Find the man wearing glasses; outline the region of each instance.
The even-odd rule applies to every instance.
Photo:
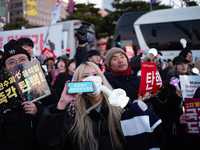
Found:
[[[21,108],[14,110],[0,111],[0,149],[3,150],[13,149],[28,150],[36,150],[34,149],[40,150],[40,148],[35,138],[35,134],[37,126],[44,109],[44,107],[49,105],[55,101],[58,101],[58,97],[55,92],[51,90],[51,95],[45,98],[43,98],[40,102],[36,103],[31,103],[33,102],[26,101],[21,104]],[[3,69],[2,71],[9,69],[17,65],[18,64],[22,64],[27,62],[31,60],[31,58],[28,52],[15,40],[11,40],[6,44],[4,46],[4,53],[2,57],[2,61]]]

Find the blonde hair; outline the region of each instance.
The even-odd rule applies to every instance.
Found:
[[[102,92],[103,96],[99,102],[87,109],[86,107],[86,103],[85,98],[87,98],[87,96],[83,94],[78,99],[75,103],[76,114],[75,117],[75,122],[72,128],[73,128],[75,133],[75,138],[77,136],[78,143],[80,147],[80,149],[85,149],[85,144],[86,140],[88,141],[90,149],[93,150],[97,150],[98,148],[98,142],[93,133],[92,121],[89,116],[90,111],[95,108],[99,106],[102,102],[104,97],[109,108],[108,119],[107,117],[108,121],[109,134],[110,136],[113,149],[119,148],[117,149],[123,149],[123,147],[118,137],[118,135],[116,129],[118,130],[122,137],[124,137],[122,131],[120,124],[120,121],[121,115],[123,111],[124,110],[119,107],[113,106],[109,104],[108,97],[108,96]],[[112,88],[103,74],[97,65],[91,62],[86,62],[82,64],[76,69],[76,70],[72,79],[77,81],[81,79],[82,79],[82,74],[86,66],[89,66],[95,69],[101,77],[102,79],[102,84],[106,86],[111,90],[113,90]]]

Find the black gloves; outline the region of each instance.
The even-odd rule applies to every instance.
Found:
[[[79,44],[86,44],[87,40],[87,30],[88,26],[86,25],[82,25],[77,31],[75,35],[78,39],[79,40]]]
[[[159,92],[158,95],[160,97],[158,97],[160,101],[166,101],[166,100],[169,96],[170,92],[169,88],[166,86],[162,87],[161,87]]]

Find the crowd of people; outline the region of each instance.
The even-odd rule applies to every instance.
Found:
[[[184,90],[176,89],[170,82],[172,77],[179,78],[179,75],[198,75],[194,68],[200,71],[200,58],[193,60],[192,52],[186,46],[175,59],[162,60],[162,53],[157,52],[153,49],[141,59],[138,55],[130,60],[124,50],[118,47],[114,47],[109,50],[103,58],[104,62],[100,63],[102,57],[98,50],[87,50],[87,27],[83,25],[77,31],[75,35],[79,42],[74,59],[70,59],[66,56],[61,56],[56,59],[50,57],[45,59],[43,56],[34,57],[33,52],[34,44],[32,40],[28,38],[21,38],[17,40],[10,40],[4,47],[4,52],[0,51],[1,61],[1,73],[2,73],[18,64],[22,64],[37,59],[40,61],[41,67],[51,92],[50,96],[41,99],[34,103],[26,101],[21,104],[21,108],[14,110],[10,109],[5,111],[0,112],[0,150],[38,150],[42,149],[63,150],[67,149],[74,150],[124,150],[128,149],[143,150],[151,149],[172,150],[196,150],[200,149],[200,136],[196,135],[186,134],[185,129],[190,117],[184,113],[180,106],[184,106],[182,95]],[[144,102],[138,98],[138,94],[141,80],[141,62],[153,62],[156,64],[164,85],[159,91],[158,95]],[[68,91],[67,83],[78,81],[92,81],[94,85],[94,93],[81,93],[69,94]],[[65,69],[57,75],[55,79],[52,78],[52,72],[57,69]],[[199,87],[194,95],[194,98],[200,98]],[[107,91],[101,89],[102,86],[107,87]],[[41,66],[46,65],[47,70]],[[105,70],[101,69],[105,66]],[[108,94],[110,90],[112,94]]]

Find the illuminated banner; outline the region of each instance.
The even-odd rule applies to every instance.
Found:
[[[45,47],[43,51],[41,52],[41,56],[42,55],[47,58],[52,57],[55,59],[56,59],[56,56],[52,51]]]
[[[189,116],[190,120],[188,122],[186,128],[186,133],[188,134],[192,134],[200,136],[200,98],[185,98],[185,114]]]
[[[182,96],[183,94],[183,98],[193,98],[194,94],[196,90],[200,85],[200,77],[195,75],[180,75],[180,82],[181,88],[183,91]]]
[[[133,57],[134,51],[132,46],[125,46],[126,50],[126,53],[129,59],[131,59]]]
[[[0,74],[0,111],[8,109],[17,109],[22,107],[21,104],[22,102],[27,101],[34,102],[39,100],[51,94],[51,93],[46,80],[44,76],[40,66],[40,62],[36,59],[29,62],[22,64],[17,65],[14,67],[5,71]]]
[[[141,80],[139,89],[138,98],[143,99],[144,101],[149,99],[157,95],[157,94],[159,90],[163,85],[162,80],[156,65],[155,63],[147,62],[142,62],[141,65]]]
[[[54,53],[57,57],[62,55],[63,54],[62,51],[61,43],[62,39],[61,40],[62,34],[62,25],[54,25],[50,27],[48,37],[45,44],[44,41],[47,33],[48,27],[43,27],[28,29],[20,30],[16,30],[4,31],[0,33],[0,49],[3,49],[3,45],[4,45],[12,39],[18,40],[21,37],[27,37],[33,40],[34,44],[34,50],[35,48],[34,54],[36,55],[40,55],[40,54],[43,49],[43,45],[49,49],[54,52]],[[66,53],[65,51],[64,55]]]

